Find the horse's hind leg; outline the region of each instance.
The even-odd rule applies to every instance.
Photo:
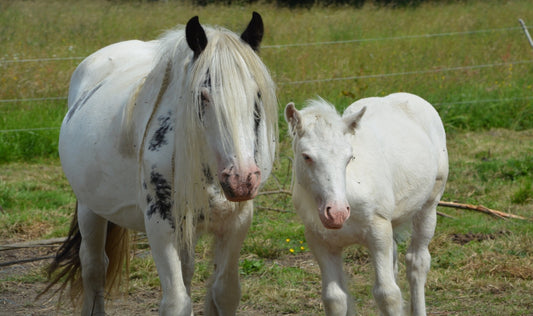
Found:
[[[429,243],[434,234],[436,223],[436,208],[438,201],[432,201],[427,203],[425,208],[420,211],[413,219],[413,228],[411,242],[406,254],[407,277],[409,282],[411,294],[411,313],[413,316],[426,315],[425,304],[425,292],[424,288],[430,267],[431,256],[428,249]]]
[[[83,299],[82,315],[105,315],[104,308],[105,284],[106,270],[107,272],[108,259],[105,253],[105,246],[107,226],[107,220],[97,215],[82,203],[78,202],[78,222],[80,231],[82,238],[80,249],[80,257],[82,269],[82,277],[84,294]]]

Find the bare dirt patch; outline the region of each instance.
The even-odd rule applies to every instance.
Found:
[[[64,298],[60,306],[58,306],[59,295],[52,295],[55,288],[37,300],[37,296],[46,288],[45,270],[60,244],[46,247],[32,247],[9,250],[0,250],[0,316],[26,315],[39,316],[57,315],[62,316],[77,314],[77,307],[72,306],[68,298]],[[160,314],[158,308],[161,297],[161,290],[153,290],[137,289],[130,287],[128,294],[116,295],[106,302],[106,315],[113,316],[130,315],[135,316]],[[289,267],[297,267],[318,273],[318,267],[314,262],[310,253],[303,253],[297,255],[287,256],[280,260],[276,260],[277,264]],[[249,316],[264,316],[273,314],[268,311],[255,308],[249,304],[241,302],[237,315]],[[194,315],[203,315],[203,298],[194,303]],[[308,302],[314,304],[320,304],[319,299]],[[1,244],[9,244],[13,242],[2,241]],[[298,313],[287,313],[287,315],[301,315]],[[199,290],[193,289],[193,293]]]
[[[461,245],[464,245],[472,241],[478,241],[478,242],[486,240],[493,240],[501,236],[506,235],[509,233],[505,231],[499,231],[501,232],[493,233],[464,233],[466,234],[455,233],[451,235],[451,238],[453,242]]]
[[[10,250],[4,250],[0,252],[0,298],[0,315],[71,315],[75,314],[75,309],[67,300],[58,308],[58,295],[48,294],[36,300],[39,293],[44,290],[46,286],[44,270],[51,259],[38,260],[31,262],[20,262],[25,260],[48,257],[53,256],[58,247],[49,247],[26,248]],[[114,298],[108,305],[107,315],[158,315],[157,307],[160,299],[160,293],[156,291],[152,292],[140,291],[133,291],[126,295]],[[6,265],[6,263],[19,261],[20,263]]]

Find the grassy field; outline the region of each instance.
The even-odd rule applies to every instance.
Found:
[[[428,4],[416,8],[396,9],[378,8],[368,5],[360,9],[342,8],[322,8],[291,10],[265,5],[223,7],[219,6],[195,7],[173,3],[127,3],[108,1],[2,1],[0,9],[0,131],[25,128],[53,128],[42,130],[2,133],[0,140],[0,162],[41,157],[56,157],[57,129],[66,110],[65,100],[19,101],[36,98],[66,97],[70,75],[82,58],[104,46],[122,40],[133,39],[152,40],[165,30],[184,23],[193,15],[199,15],[202,23],[221,25],[237,31],[243,30],[253,10],[260,11],[267,25],[261,54],[278,84],[280,107],[290,101],[301,102],[318,94],[343,108],[361,97],[387,94],[398,91],[408,91],[420,95],[437,106],[449,132],[455,129],[475,130],[499,127],[520,130],[533,127],[531,100],[533,60],[531,50],[517,20],[533,21],[533,11],[528,1],[468,1],[455,4]],[[289,46],[297,44],[332,42],[338,43],[297,46]],[[46,58],[75,58],[50,61]],[[327,81],[341,78],[351,79]]]
[[[339,111],[358,98],[402,91],[416,93],[436,105],[447,129],[450,158],[450,177],[443,200],[476,204],[527,217],[533,216],[533,53],[517,21],[519,17],[533,26],[533,5],[528,1],[462,1],[458,3],[422,5],[416,8],[392,9],[367,5],[361,8],[318,8],[290,10],[269,5],[193,7],[185,4],[99,1],[9,1],[0,2],[0,195],[0,243],[65,236],[74,204],[74,198],[62,173],[57,156],[58,127],[66,110],[66,100],[12,100],[66,96],[70,74],[83,57],[110,43],[133,38],[151,40],[165,30],[184,23],[193,15],[199,15],[201,23],[221,25],[238,32],[244,28],[254,10],[261,13],[267,26],[261,54],[278,86],[280,111],[289,100],[300,105],[305,99],[319,95],[338,104]],[[433,258],[427,286],[427,310],[433,315],[530,315],[533,308],[533,226],[531,221],[505,220],[472,211],[438,208],[454,218],[439,217],[436,235],[430,247]],[[303,236],[303,228],[293,211],[289,195],[278,194],[258,196],[254,222],[241,254],[241,273],[243,292],[239,315],[313,315],[322,313],[320,298],[320,277]],[[352,280],[351,288],[361,315],[376,315],[371,295],[373,274],[365,248],[353,247],[346,251],[345,267]],[[145,242],[141,237],[133,262],[128,291],[131,299],[140,293],[159,293],[159,282]],[[264,191],[290,187],[290,145],[284,122],[280,115],[280,158],[274,174]],[[193,294],[199,311],[211,269],[209,241],[206,237],[197,246],[198,259]],[[45,275],[38,268],[15,275],[1,273],[0,300],[26,285],[42,284]],[[159,297],[153,294],[136,308],[138,315],[156,313]],[[402,277],[400,283],[407,299],[407,284]],[[72,59],[29,61],[25,59],[66,58]]]

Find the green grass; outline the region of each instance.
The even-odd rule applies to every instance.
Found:
[[[486,315],[527,315],[532,307],[530,298],[533,293],[533,222],[520,220],[504,220],[474,211],[438,208],[454,218],[439,217],[435,236],[430,246],[432,265],[426,288],[427,305],[430,314]],[[239,309],[242,314],[276,314],[317,315],[322,313],[319,270],[308,249],[300,222],[293,210],[289,196],[282,194],[268,194],[257,197],[254,220],[241,252],[240,271],[243,294]],[[533,149],[533,130],[519,131],[492,129],[487,131],[455,132],[447,137],[450,156],[450,175],[444,199],[484,205],[491,208],[531,218],[533,213],[533,199],[514,201],[517,194],[531,190],[531,173],[527,174]],[[0,215],[0,240],[41,239],[65,234],[74,206],[74,199],[56,159],[34,163],[4,163],[0,175],[0,203],[4,210]],[[351,281],[349,286],[361,315],[377,315],[371,294],[373,275],[367,249],[354,245],[346,250],[344,256],[345,270]],[[138,240],[136,255],[132,261],[129,287],[125,290],[132,295],[141,292],[158,293],[160,282],[144,236]],[[210,240],[207,236],[201,239],[196,249],[197,259],[195,276],[193,280],[193,300],[200,311],[212,270]],[[287,189],[289,185],[289,159],[282,156],[275,172],[276,178],[271,178],[263,191]],[[407,300],[408,294],[403,261],[407,244],[400,244],[400,285]],[[5,279],[30,284],[44,280],[37,273]],[[156,296],[151,303],[152,308],[157,308],[158,300]]]
[[[178,2],[157,2],[53,1],[39,2],[7,1],[0,4],[0,100],[66,97],[70,75],[80,60],[70,60],[16,63],[12,60],[55,57],[84,57],[104,46],[121,40],[134,39],[150,40],[178,24],[184,24],[192,15],[199,15],[202,23],[222,25],[236,31],[242,30],[248,21],[252,10],[258,10],[264,17],[266,31],[261,54],[278,85],[280,109],[291,100],[301,105],[305,99],[320,95],[333,102],[341,109],[359,98],[405,91],[417,94],[435,104],[448,130],[480,130],[497,127],[518,130],[533,128],[532,86],[533,76],[530,47],[517,21],[518,16],[526,21],[533,21],[533,12],[528,1],[468,1],[444,4],[436,3],[423,4],[417,8],[389,8],[366,5],[361,8],[335,7],[304,9],[277,8],[267,4],[256,4],[239,7],[211,5],[196,7]],[[0,103],[0,130],[28,128],[58,128],[66,111],[66,99],[56,100]],[[58,130],[0,133],[0,162],[30,160],[41,157],[58,157],[55,148]],[[268,47],[274,45],[354,40],[365,40],[355,43],[314,45],[290,47]],[[418,35],[465,32],[493,29],[487,32],[426,37]],[[354,77],[356,79],[292,84],[298,81]],[[481,68],[477,65],[494,65]],[[445,70],[457,67],[461,70]],[[282,134],[286,128],[281,124]]]
[[[267,45],[400,37],[439,33],[518,27],[517,17],[533,24],[533,12],[529,1],[468,1],[424,4],[417,8],[378,8],[368,4],[359,9],[330,7],[293,10],[266,5],[192,7],[178,2],[49,1],[3,1],[0,8],[0,99],[66,97],[69,77],[80,60],[14,63],[3,60],[52,57],[85,56],[110,43],[133,38],[148,40],[198,14],[202,23],[223,25],[233,30],[243,30],[253,9],[259,11],[265,20],[266,31],[261,54],[278,85],[280,124],[279,160],[275,172],[263,191],[287,190],[290,186],[291,150],[281,110],[288,101],[295,101],[299,107],[305,99],[319,95],[334,102],[340,110],[358,98],[402,91],[416,93],[435,104],[447,128],[450,159],[450,176],[443,200],[477,204],[529,218],[533,217],[533,111],[532,99],[533,63],[508,64],[513,61],[532,59],[531,51],[520,28],[462,35],[363,41],[357,43],[274,48]],[[439,217],[436,235],[431,244],[432,266],[427,285],[428,313],[438,315],[528,315],[533,308],[533,224],[529,221],[499,219],[473,211],[438,208],[454,218]],[[66,100],[0,102],[0,130],[51,127],[56,129],[0,133],[0,240],[25,240],[64,236],[67,232],[75,199],[62,173],[57,156],[58,128],[66,111]],[[286,314],[309,315],[322,314],[319,270],[308,249],[300,220],[295,216],[289,195],[284,194],[264,194],[257,198],[253,224],[242,248],[240,270],[243,294],[239,310],[244,314]],[[345,269],[351,280],[350,287],[361,315],[377,315],[371,295],[373,274],[365,248],[354,246],[345,251]],[[128,292],[159,291],[159,280],[145,240],[141,240],[132,263]],[[193,283],[193,301],[200,310],[211,271],[209,238],[202,238],[197,248],[196,274]],[[353,76],[370,76],[347,80],[292,84],[299,80],[342,78]],[[465,69],[458,71],[436,71],[448,68],[500,63],[492,67]],[[33,283],[40,278],[33,273],[16,278],[17,282]],[[399,283],[407,299],[407,283],[402,276]],[[412,72],[424,73],[384,76],[373,75]],[[399,255],[403,258],[406,246],[401,243]],[[149,308],[157,308],[157,297]],[[471,239],[463,245],[457,241]]]
[[[52,161],[44,161],[40,164],[13,163],[0,167],[0,206],[3,210],[0,216],[0,241],[14,238],[34,239],[64,236],[68,233],[68,229],[74,206],[74,198],[71,190],[64,176],[57,160]]]

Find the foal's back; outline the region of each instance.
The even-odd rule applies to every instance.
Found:
[[[376,211],[388,213],[395,226],[422,208],[423,204],[441,194],[448,174],[448,166],[445,131],[438,114],[431,104],[420,97],[406,93],[396,93],[383,97],[375,97],[358,100],[346,109],[343,115],[345,117],[366,106],[366,111],[355,134],[351,139],[355,158],[347,170],[347,193],[352,204],[361,204],[363,199],[365,205],[373,205]]]

